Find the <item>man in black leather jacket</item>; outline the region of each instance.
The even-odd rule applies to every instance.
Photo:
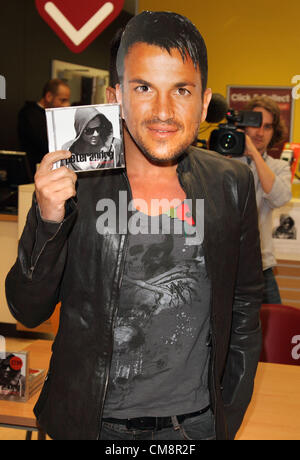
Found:
[[[261,344],[259,314],[263,284],[255,195],[252,174],[248,167],[211,152],[191,147],[201,122],[205,119],[211,93],[206,87],[207,72],[206,49],[202,37],[187,19],[173,13],[154,13],[144,12],[131,20],[123,35],[118,57],[118,73],[122,85],[117,85],[117,99],[121,103],[126,126],[126,171],[104,171],[78,177],[65,167],[52,171],[52,163],[70,156],[69,152],[60,151],[46,155],[35,177],[36,191],[19,247],[18,259],[6,279],[7,300],[12,314],[27,327],[35,327],[50,317],[57,304],[61,300],[60,327],[54,343],[48,375],[34,412],[40,424],[53,439],[234,439],[251,398]],[[187,242],[186,235],[137,235],[124,227],[138,214],[139,222],[166,217],[172,222],[182,221],[185,231],[195,228],[195,240]],[[153,199],[161,201],[158,214],[152,206]]]

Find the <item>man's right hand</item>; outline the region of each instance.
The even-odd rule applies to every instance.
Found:
[[[261,157],[261,155],[259,151],[257,149],[249,135],[248,136],[245,132],[245,140],[246,140],[245,144],[245,148],[244,155],[248,156],[255,161],[256,157]]]
[[[53,164],[58,161],[69,158],[72,154],[68,151],[58,151],[46,154],[43,159],[35,175],[35,184],[36,196],[42,218],[50,221],[59,223],[63,221],[65,214],[65,202],[70,198],[76,195],[76,191],[75,186],[77,179],[76,173],[64,166],[57,169],[53,170]]]

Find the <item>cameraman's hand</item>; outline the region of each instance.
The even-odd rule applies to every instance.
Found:
[[[75,185],[77,180],[76,174],[65,166],[52,170],[53,164],[58,161],[69,158],[72,154],[67,151],[57,151],[46,155],[45,155],[35,175],[35,182],[36,196],[42,218],[51,221],[59,223],[63,221],[65,214],[65,202],[70,198],[76,195]]]
[[[246,139],[244,155],[249,157],[254,160],[258,157],[256,156],[261,156],[250,137],[246,134],[245,135],[245,139]]]
[[[272,171],[264,160],[261,154],[257,149],[249,136],[245,133],[246,139],[246,146],[244,154],[250,157],[253,161],[263,190],[266,194],[270,193],[273,187],[275,180],[275,175],[273,171]]]

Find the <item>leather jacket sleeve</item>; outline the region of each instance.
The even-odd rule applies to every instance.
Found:
[[[248,194],[242,214],[240,241],[240,249],[233,307],[231,337],[229,350],[222,383],[223,389],[222,393],[230,440],[234,438],[242,422],[245,413],[252,396],[254,380],[261,349],[261,331],[259,314],[262,300],[263,278],[257,219],[257,212],[253,179],[249,183]]]
[[[17,260],[7,276],[5,284],[7,303],[12,314],[16,319],[27,327],[33,328],[45,321],[51,316],[59,300],[60,285],[67,254],[67,241],[68,235],[73,226],[77,214],[75,200],[68,201],[65,220],[61,224],[46,223],[41,219],[38,207],[34,197],[31,209],[28,214],[26,224],[19,243]]]

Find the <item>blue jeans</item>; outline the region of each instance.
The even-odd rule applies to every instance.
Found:
[[[125,425],[105,422],[102,425],[100,440],[123,440],[127,441],[152,440],[162,441],[171,440],[183,441],[190,440],[215,440],[214,417],[212,411],[208,410],[207,412],[196,417],[187,419],[180,425],[178,422],[176,417],[172,417],[173,425],[174,426],[157,431],[149,430],[128,430]]]
[[[282,304],[279,290],[275,277],[272,267],[263,271],[264,277],[264,286],[263,299],[262,303],[265,304]]]

